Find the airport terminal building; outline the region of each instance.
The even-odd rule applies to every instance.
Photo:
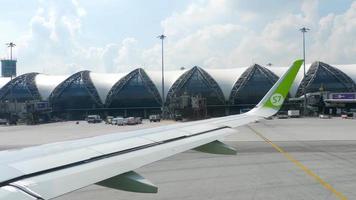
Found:
[[[97,73],[89,71],[81,71],[68,76],[57,76],[38,73],[26,73],[12,79],[5,77],[0,78],[0,102],[14,102],[20,104],[31,102],[46,102],[50,105],[52,114],[62,118],[81,119],[88,114],[93,114],[147,117],[149,114],[160,113],[163,101],[161,87],[161,72],[138,68],[130,72],[113,74]],[[212,116],[220,116],[238,113],[255,106],[264,95],[285,71],[288,67],[266,67],[256,64],[249,67],[226,69],[205,69],[197,66],[187,69],[165,72],[165,102],[166,112],[171,114],[178,112],[188,115],[201,117]],[[290,91],[288,105],[296,108],[303,98],[304,90],[308,95],[308,105],[318,107],[331,107],[335,113],[337,108],[351,109],[356,108],[354,101],[356,94],[356,65],[333,65],[317,61],[306,66],[307,74],[303,80],[303,69],[301,69]]]

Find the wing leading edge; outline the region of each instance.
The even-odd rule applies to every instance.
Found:
[[[35,199],[51,199],[92,184],[97,184],[113,188],[139,192],[156,192],[158,188],[137,174],[133,170],[148,164],[187,150],[193,149],[204,152],[222,154],[234,154],[235,150],[219,141],[222,137],[235,132],[233,128],[273,115],[280,109],[301,66],[303,60],[297,60],[281,78],[274,85],[255,108],[244,114],[171,125],[123,133],[113,134],[78,140],[42,145],[19,150],[5,151],[0,152],[0,200]],[[125,180],[127,184],[121,184]]]

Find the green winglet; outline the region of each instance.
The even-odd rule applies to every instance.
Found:
[[[288,94],[289,91],[301,66],[303,62],[302,58],[301,60],[296,60],[293,64],[288,70],[275,84],[269,91],[257,106],[258,107],[260,107],[271,108],[275,110],[279,110]]]

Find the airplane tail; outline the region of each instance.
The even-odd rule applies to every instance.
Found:
[[[299,70],[301,66],[304,61],[301,59],[294,61],[293,65],[286,71],[272,87],[262,99],[256,106],[256,107],[247,113],[245,114],[250,114],[257,115],[263,117],[268,117],[273,115],[277,113],[283,104],[285,99],[286,98],[291,87]]]

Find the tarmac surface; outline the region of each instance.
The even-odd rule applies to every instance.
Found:
[[[137,170],[141,174],[159,187],[159,194],[140,194],[115,190],[93,185],[55,199],[58,200],[100,199],[104,200],[183,199],[196,200],[200,199],[237,200],[262,199],[266,200],[287,199],[356,199],[356,120],[335,118],[327,119],[303,118],[299,119],[283,119],[265,120],[237,128],[238,133],[227,137],[224,141],[239,150],[237,156],[224,156],[188,151],[151,164]],[[145,128],[174,123],[170,121],[166,121],[159,123],[152,123],[146,122],[141,125],[120,127],[102,124],[93,124],[69,122],[57,123],[33,126],[22,126],[0,127],[0,150],[24,147],[51,142],[82,138],[111,133]]]

